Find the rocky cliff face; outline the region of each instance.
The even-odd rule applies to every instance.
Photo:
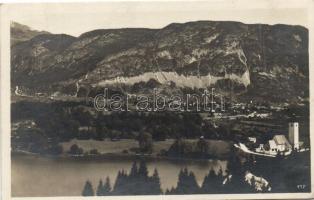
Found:
[[[181,90],[185,88],[197,89],[214,87],[223,92],[232,93],[239,98],[250,99],[258,99],[264,101],[287,101],[307,98],[309,87],[308,44],[308,30],[300,26],[254,24],[250,25],[236,22],[225,22],[199,21],[180,24],[171,24],[161,29],[129,29],[97,30],[85,33],[76,38],[66,35],[58,35],[48,34],[40,35],[12,47],[11,67],[12,88],[16,86],[46,93],[62,92],[75,95],[84,88],[84,92],[79,94],[85,95],[96,88],[107,87],[123,88],[128,92],[134,92],[134,87],[150,82],[156,82],[155,86],[169,89],[173,88]]]

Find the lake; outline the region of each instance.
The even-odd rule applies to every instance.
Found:
[[[100,179],[104,181],[107,176],[109,176],[112,186],[115,181],[118,171],[123,169],[129,171],[134,160],[134,158],[101,159],[91,160],[71,158],[50,158],[33,155],[27,155],[13,154],[11,158],[12,160],[11,174],[12,178],[12,196],[17,197],[55,196],[80,196],[84,185],[87,180],[91,181],[94,188],[96,188]],[[227,161],[213,160],[185,160],[155,159],[146,159],[149,175],[152,175],[154,169],[157,169],[160,177],[161,187],[164,192],[167,188],[176,187],[178,176],[180,169],[185,167],[194,172],[199,185],[201,185],[204,178],[212,167],[217,172],[221,167],[225,172]]]

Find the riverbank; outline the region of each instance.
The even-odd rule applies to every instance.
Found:
[[[12,150],[12,155],[32,155],[46,157],[50,158],[71,159],[98,160],[106,159],[110,160],[115,159],[129,158],[136,159],[140,158],[153,159],[159,159],[182,160],[192,160],[225,159],[228,157],[232,144],[228,142],[219,140],[207,140],[209,147],[209,151],[212,155],[205,158],[198,158],[186,156],[170,156],[165,154],[173,143],[175,139],[170,139],[163,141],[154,142],[153,147],[153,152],[150,154],[140,154],[133,150],[139,147],[137,141],[129,139],[124,139],[117,141],[103,140],[105,141],[87,140],[81,140],[73,139],[73,140],[59,144],[63,147],[63,153],[57,155],[33,153],[28,151],[22,150]],[[66,153],[70,150],[72,145],[76,145],[83,150],[84,153],[76,155]],[[92,150],[97,150],[97,154],[88,153]],[[192,142],[197,140],[190,139],[188,141]]]
[[[105,140],[101,141],[93,140],[83,140],[73,139],[72,141],[66,142],[61,143],[64,153],[70,150],[71,146],[75,144],[79,146],[85,152],[89,152],[95,148],[100,154],[106,154],[110,153],[117,154],[129,154],[136,155],[136,149],[138,149],[138,141],[131,139],[122,139],[117,141]],[[208,144],[209,149],[208,151],[215,157],[224,157],[229,154],[232,144],[229,142],[221,140],[205,140]],[[175,139],[169,139],[162,141],[154,141],[151,155],[155,156],[164,154],[164,152],[168,151],[171,146],[175,141]],[[197,142],[199,139],[185,139],[185,141],[190,142]]]

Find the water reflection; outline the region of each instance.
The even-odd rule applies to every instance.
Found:
[[[21,196],[80,196],[82,191],[82,187],[88,179],[94,186],[98,184],[100,178],[104,180],[108,176],[112,183],[116,181],[116,177],[120,169],[129,172],[131,166],[135,159],[133,158],[92,160],[72,159],[61,159],[45,158],[37,156],[13,155],[12,158],[12,195],[16,197]],[[161,187],[164,192],[167,188],[176,187],[178,175],[181,169],[186,168],[194,172],[197,183],[200,185],[212,167],[217,173],[220,168],[225,172],[226,165],[226,161],[214,160],[203,161],[187,160],[152,159],[146,159],[147,167],[150,176],[153,175],[154,169],[158,169],[160,179]]]

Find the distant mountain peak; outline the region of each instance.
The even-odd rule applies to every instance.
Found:
[[[50,34],[49,32],[45,31],[41,31],[35,30],[28,26],[14,21],[11,21],[10,25],[11,31],[11,46],[12,46],[18,43],[29,40],[38,35],[45,34]]]

